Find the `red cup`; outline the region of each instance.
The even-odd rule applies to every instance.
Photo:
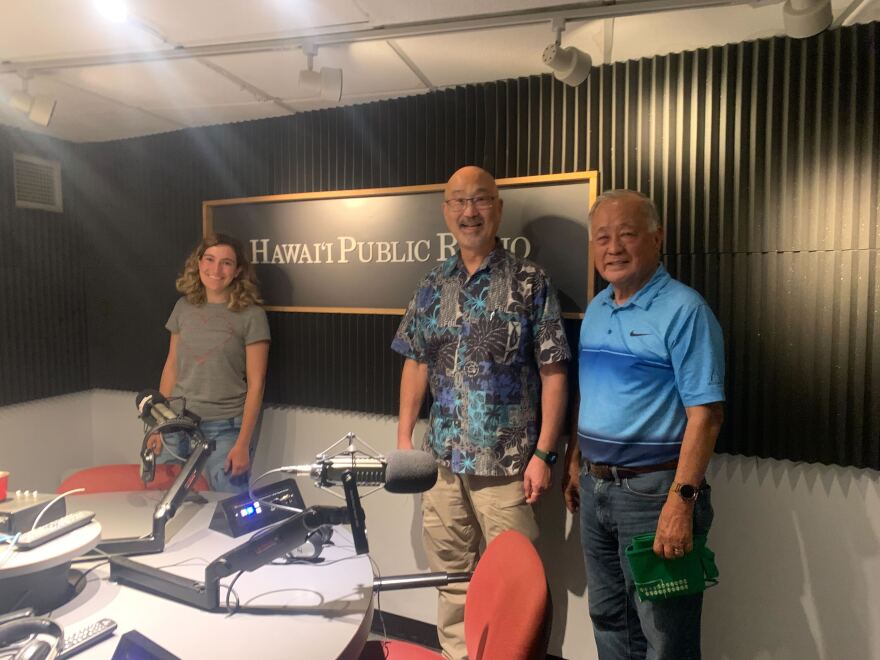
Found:
[[[0,471],[0,501],[7,499],[8,479],[9,473],[6,471]]]

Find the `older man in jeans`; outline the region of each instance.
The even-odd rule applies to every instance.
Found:
[[[655,532],[654,553],[666,559],[680,558],[692,551],[694,534],[707,534],[713,515],[705,473],[723,419],[724,381],[723,341],[720,326],[699,293],[672,278],[659,261],[663,234],[653,202],[635,191],[618,190],[604,193],[596,201],[590,213],[591,246],[597,271],[611,285],[593,298],[583,319],[579,350],[580,399],[576,437],[569,444],[563,488],[569,511],[580,511],[582,541],[587,574],[589,607],[600,660],[634,659],[685,660],[700,658],[700,625],[702,594],[681,596],[659,601],[639,601],[624,551],[635,535]]]

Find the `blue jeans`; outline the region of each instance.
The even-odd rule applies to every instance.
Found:
[[[580,478],[580,509],[581,537],[586,569],[589,609],[600,660],[694,660],[700,658],[700,626],[702,594],[676,597],[661,601],[639,601],[624,551],[635,535],[655,532],[660,513],[674,478],[675,470],[653,472],[616,480],[600,480],[583,469]],[[707,534],[712,523],[713,513],[708,489],[700,494],[694,508],[694,534]]]
[[[217,445],[207,460],[203,472],[209,483],[211,489],[215,491],[240,493],[248,490],[249,473],[245,473],[234,477],[224,471],[224,465],[228,453],[236,441],[240,430],[242,418],[238,416],[233,418],[200,422],[199,428],[207,440],[213,440]],[[168,449],[186,460],[191,454],[190,437],[182,431],[174,431],[162,433],[164,444],[161,452],[157,458],[157,463],[180,463],[177,459],[169,453]],[[255,443],[252,440],[251,448]]]

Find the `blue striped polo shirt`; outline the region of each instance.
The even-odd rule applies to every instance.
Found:
[[[724,353],[722,332],[714,315],[703,298],[693,289],[672,278],[661,263],[647,284],[621,306],[615,303],[611,285],[596,295],[588,307],[581,326],[579,349],[579,373],[580,399],[578,434],[582,455],[591,462],[623,466],[642,466],[662,463],[678,457],[687,420],[685,408],[724,400]]]

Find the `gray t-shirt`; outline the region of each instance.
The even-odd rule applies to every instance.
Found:
[[[245,347],[250,344],[271,339],[266,314],[262,308],[254,305],[237,312],[229,310],[224,303],[207,303],[201,306],[194,306],[181,297],[177,302],[166,324],[166,328],[172,333],[179,334],[177,354],[177,380],[172,396],[185,396],[187,408],[207,421],[234,417],[242,414],[247,390]]]

